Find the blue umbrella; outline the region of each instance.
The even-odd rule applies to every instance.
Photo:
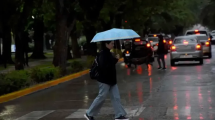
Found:
[[[129,39],[141,37],[133,30],[131,29],[120,29],[114,28],[103,32],[97,33],[94,37],[91,42],[95,42],[108,41],[118,40],[125,39]]]

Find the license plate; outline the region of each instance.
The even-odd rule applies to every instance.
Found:
[[[181,55],[180,58],[192,58],[194,56],[190,55]]]
[[[126,54],[125,56],[130,56],[130,54]]]
[[[185,46],[182,48],[187,49],[191,49],[191,46]]]
[[[157,50],[159,48],[156,46],[154,46],[154,49]]]
[[[204,52],[205,51],[209,50],[209,48],[207,47],[203,47]]]

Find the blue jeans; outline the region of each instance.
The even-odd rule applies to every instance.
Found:
[[[90,107],[87,111],[88,116],[96,116],[101,108],[109,92],[111,96],[111,101],[114,108],[115,114],[115,118],[117,118],[121,116],[126,116],[127,113],[126,112],[121,104],[120,100],[120,96],[119,92],[118,87],[117,85],[112,86],[102,83],[99,82],[99,93],[98,95],[93,102]]]
[[[160,68],[161,66],[161,65],[160,58],[163,64],[163,68],[165,68],[165,63],[164,54],[159,54],[157,58],[157,60]]]

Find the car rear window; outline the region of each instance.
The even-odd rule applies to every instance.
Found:
[[[197,39],[201,41],[207,41],[208,39],[208,37],[206,36],[197,36]]]
[[[147,39],[150,41],[157,42],[158,42],[158,37],[151,37]]]
[[[149,34],[148,37],[157,37],[158,34]]]
[[[207,32],[205,31],[200,31],[196,32],[194,31],[190,31],[186,33],[186,35],[190,35],[201,34],[207,35]]]
[[[139,42],[134,42],[134,45],[138,45],[143,46],[141,45],[146,45],[148,43],[145,41],[137,41]]]
[[[184,38],[176,38],[174,41],[175,44],[180,44],[184,42],[184,41],[188,41],[190,43],[197,43],[197,40],[192,38],[186,38],[188,39]]]

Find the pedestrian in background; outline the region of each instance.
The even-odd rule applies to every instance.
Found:
[[[159,65],[158,69],[161,69],[166,70],[165,63],[165,58],[164,57],[167,52],[168,52],[164,43],[164,40],[162,35],[158,35],[159,40],[157,52],[158,56],[157,58],[158,64]],[[161,64],[160,59],[162,61],[163,67],[161,67]]]
[[[98,57],[98,71],[99,75],[97,80],[99,85],[99,91],[98,95],[93,102],[90,107],[87,111],[85,115],[84,115],[87,120],[95,120],[94,117],[95,116],[97,115],[101,108],[108,94],[110,93],[112,105],[113,105],[115,113],[115,120],[127,120],[129,119],[125,117],[127,113],[125,111],[120,101],[120,96],[117,84],[116,69],[116,63],[117,63],[119,59],[119,55],[118,54],[115,58],[110,51],[114,46],[114,42],[112,41],[103,41],[101,45],[102,45],[102,49],[100,53],[97,57]]]

